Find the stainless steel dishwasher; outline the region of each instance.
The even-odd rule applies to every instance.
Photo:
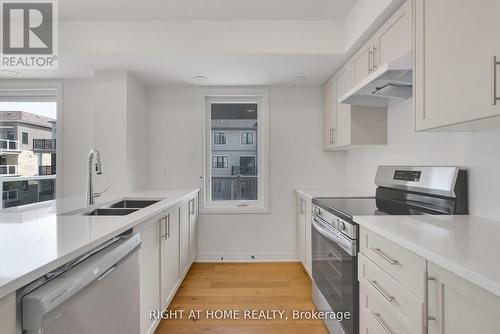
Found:
[[[64,270],[60,269],[52,274],[53,278],[35,288],[21,298],[22,318],[22,329],[28,334],[87,334],[91,333],[96,334],[105,333],[136,334],[140,332],[139,301],[139,281],[138,250],[141,244],[141,240],[139,234],[129,237],[122,237],[106,246],[73,262],[70,269]]]

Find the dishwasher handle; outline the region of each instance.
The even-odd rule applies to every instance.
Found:
[[[22,316],[22,326],[23,330],[33,330],[41,327],[44,316],[77,294],[93,282],[101,279],[110,274],[116,266],[140,248],[141,242],[141,238],[139,233],[129,238],[115,243],[111,245],[77,265],[61,275],[25,295],[21,298]]]

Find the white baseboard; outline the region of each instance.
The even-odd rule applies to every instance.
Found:
[[[203,253],[199,252],[194,262],[298,262],[297,254],[295,252],[289,253],[233,253],[229,254],[215,253]]]

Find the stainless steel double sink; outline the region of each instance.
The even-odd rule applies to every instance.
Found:
[[[129,199],[123,199],[123,200],[91,209],[82,209],[64,214],[65,215],[74,215],[97,216],[123,216],[128,215],[137,211],[145,208],[161,201],[161,199],[153,200]]]

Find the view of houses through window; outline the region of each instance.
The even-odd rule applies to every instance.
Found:
[[[211,172],[212,200],[257,200],[258,191],[257,154],[257,110],[258,104],[254,103],[211,103],[211,148],[212,168]]]
[[[2,190],[2,208],[18,206],[55,199],[56,175],[56,134],[57,128],[56,113],[56,102],[0,102],[0,186]]]

